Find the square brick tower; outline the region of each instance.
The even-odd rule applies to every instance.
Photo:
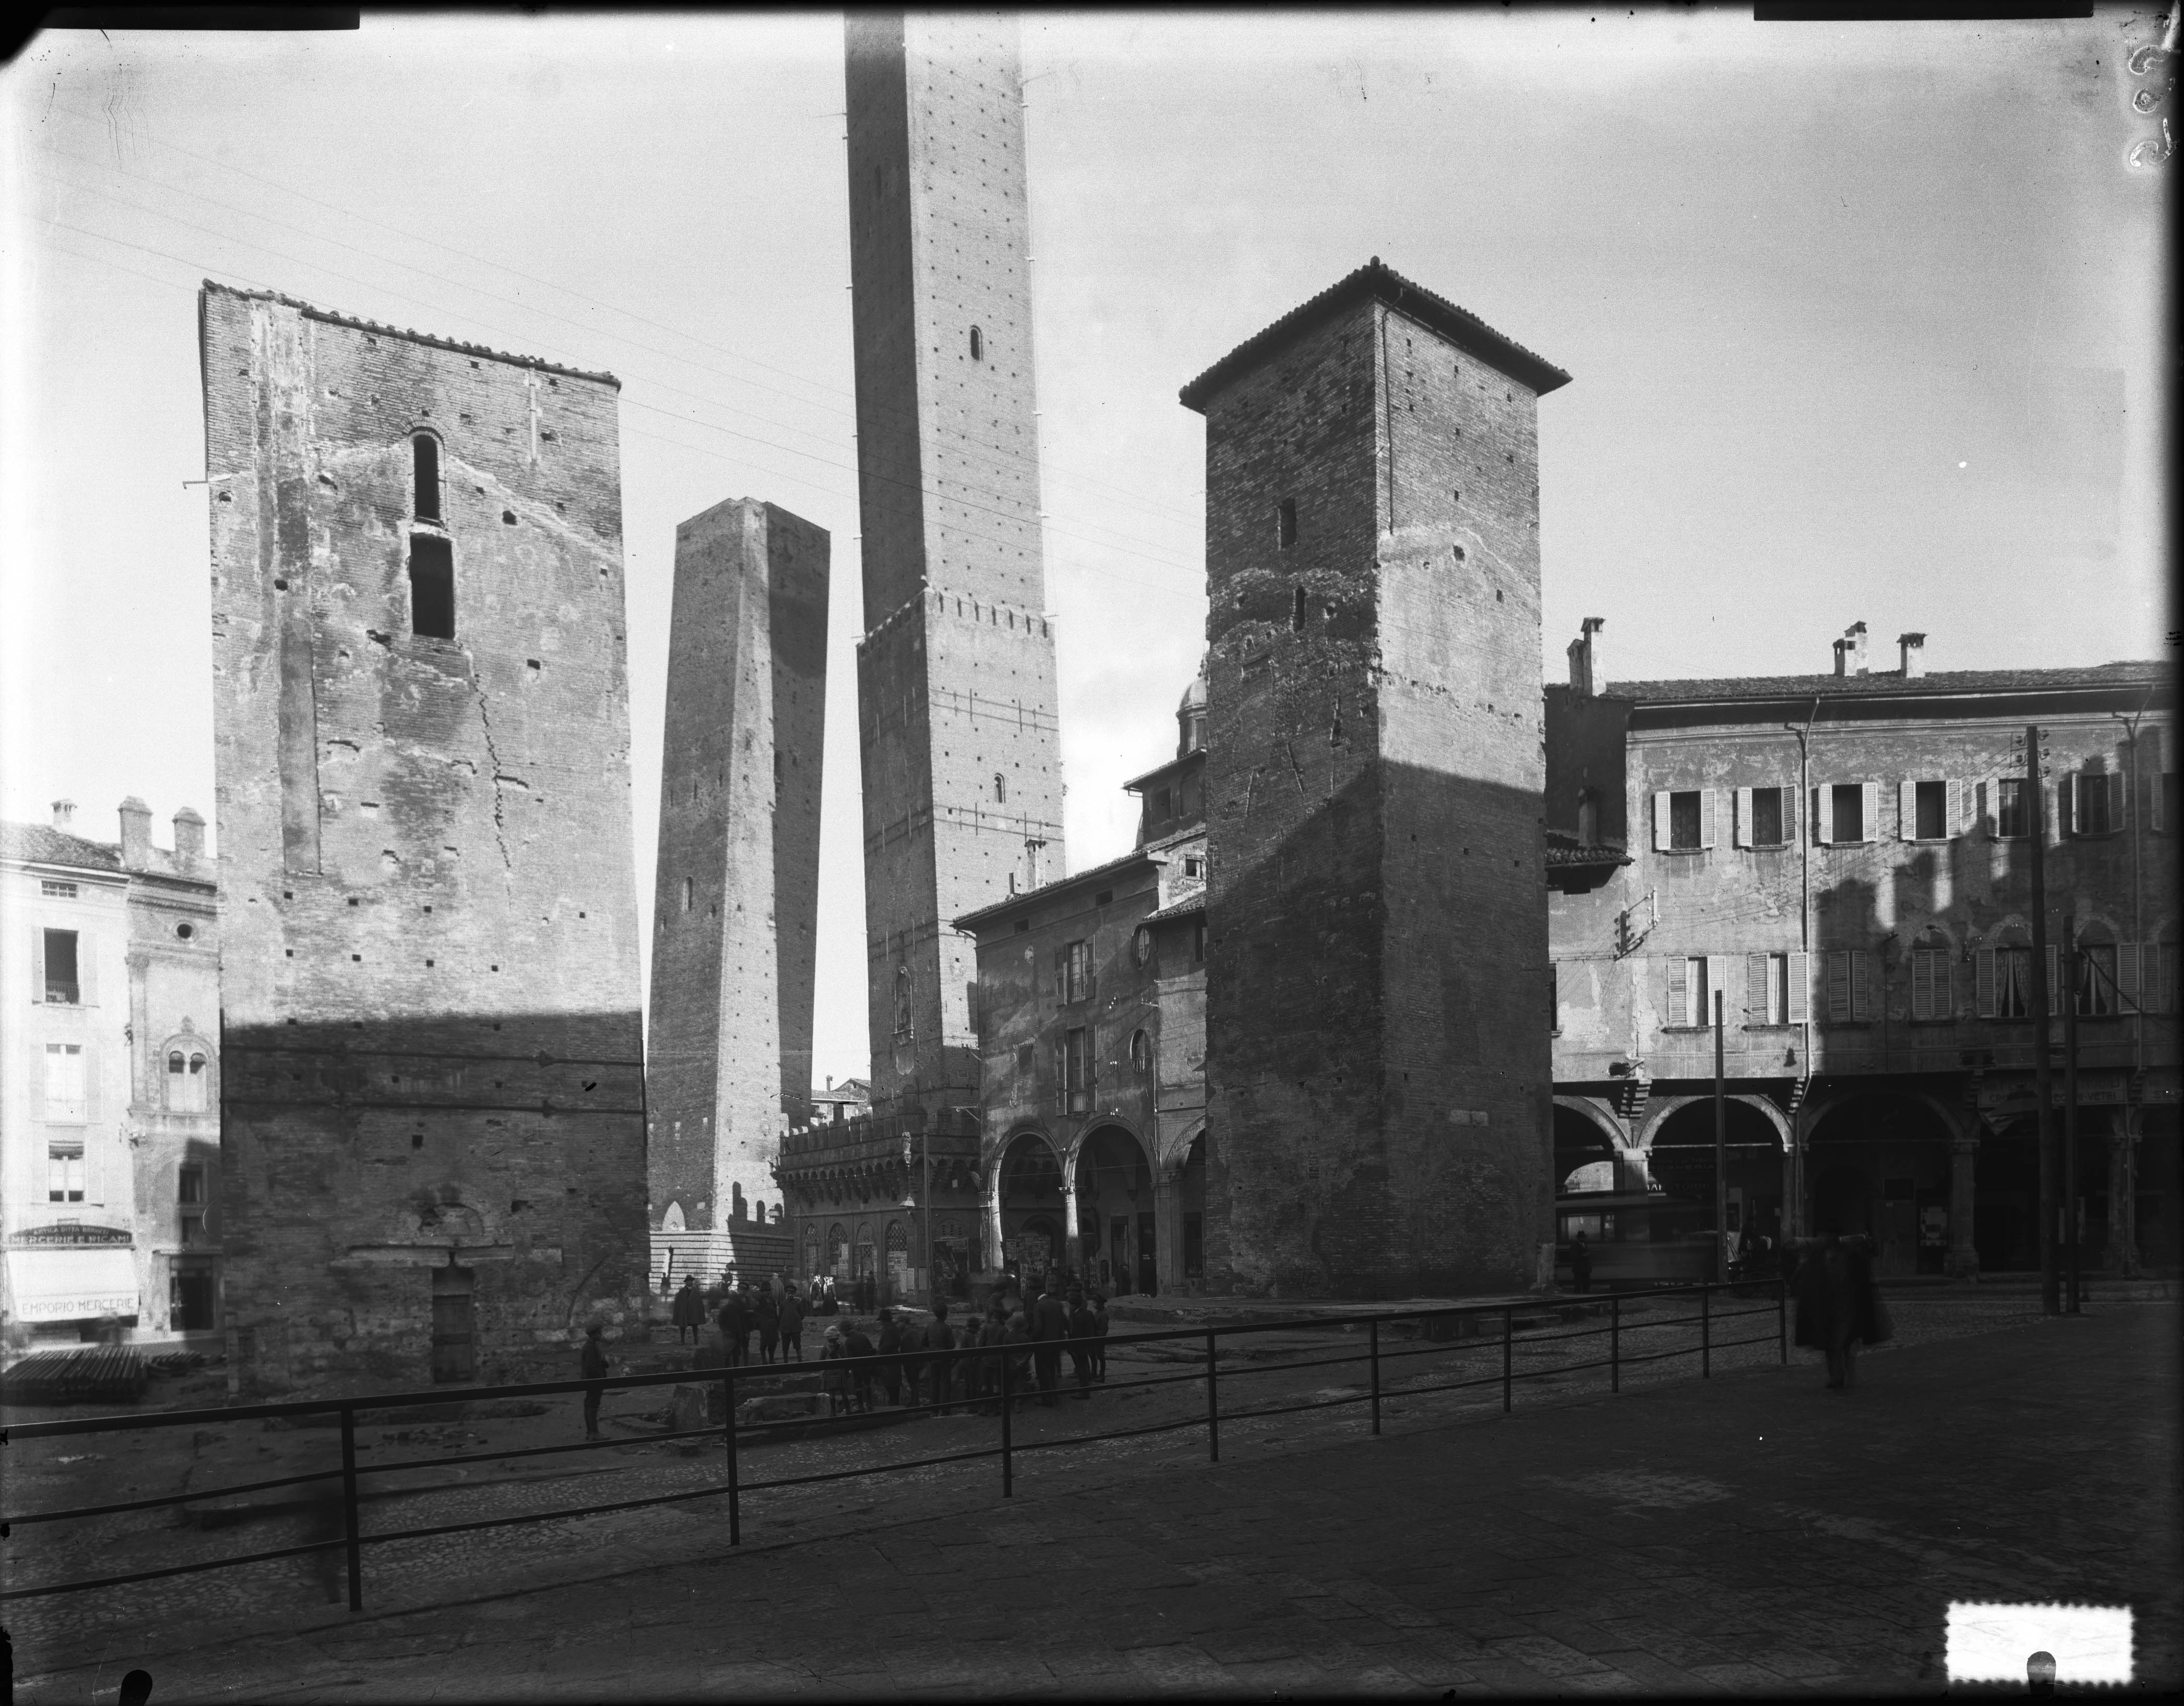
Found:
[[[726,1264],[764,1274],[791,1270],[789,1240],[772,1170],[783,1125],[802,1124],[810,1112],[829,554],[827,532],[771,504],[744,499],[722,503],[678,525],[666,704],[650,1001],[649,1111],[654,1270],[713,1278]]]
[[[646,1229],[644,1084],[628,751],[616,380],[334,314],[285,297],[206,285],[199,300],[211,529],[223,985],[222,1191],[231,1370],[253,1387],[365,1375],[399,1382],[493,1377],[604,1321],[612,1336],[640,1325]]]
[[[1207,1257],[1210,1281],[1260,1294],[1384,1297],[1529,1286],[1552,1221],[1551,1058],[1543,828],[1536,400],[1568,376],[1375,261],[1253,337],[1185,388],[1181,400],[1206,417],[1208,625]]]
[[[878,1131],[976,1129],[948,1110],[978,1103],[980,1064],[967,995],[976,976],[975,942],[950,922],[1064,870],[1054,641],[1045,605],[1019,63],[1015,22],[1003,16],[850,14],[847,25],[847,101],[865,628],[858,652],[872,1092]]]

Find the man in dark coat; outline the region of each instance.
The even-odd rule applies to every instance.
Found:
[[[688,1275],[680,1291],[675,1295],[670,1318],[677,1329],[677,1343],[697,1343],[707,1314],[704,1298],[698,1286],[694,1275]]]
[[[805,1360],[801,1346],[801,1336],[805,1314],[804,1306],[794,1286],[786,1286],[779,1307],[779,1330],[781,1337],[783,1361],[795,1360],[800,1364]]]
[[[589,1327],[580,1356],[580,1376],[591,1383],[583,1396],[583,1414],[587,1439],[597,1439],[602,1436],[599,1425],[599,1409],[604,1390],[603,1381],[610,1370],[610,1363],[603,1346],[601,1325],[595,1324]]]
[[[860,1411],[870,1412],[872,1403],[873,1370],[871,1362],[876,1353],[873,1343],[855,1320],[850,1320],[844,1328],[844,1354],[850,1361],[850,1375],[855,1405]]]
[[[877,1355],[884,1359],[876,1371],[879,1388],[885,1392],[891,1406],[900,1407],[902,1400],[903,1364],[897,1359],[903,1348],[903,1333],[891,1308],[879,1311]]]
[[[1090,1398],[1096,1344],[1100,1331],[1099,1320],[1088,1306],[1082,1286],[1072,1283],[1068,1291],[1068,1349],[1080,1400]]]
[[[1834,1226],[1825,1230],[1819,1249],[1807,1253],[1794,1281],[1797,1303],[1795,1339],[1798,1345],[1823,1350],[1830,1390],[1854,1388],[1855,1356],[1858,1343],[1875,1344],[1885,1342],[1892,1332],[1872,1275],[1870,1259],[1863,1239],[1844,1240]]]
[[[926,1353],[927,1397],[939,1414],[950,1414],[950,1388],[956,1374],[955,1360],[944,1354],[954,1348],[954,1335],[948,1320],[948,1305],[945,1298],[935,1298],[933,1319],[923,1330],[922,1348]]]
[[[1591,1249],[1581,1229],[1573,1237],[1570,1253],[1570,1263],[1574,1288],[1580,1293],[1589,1292],[1592,1266]]]
[[[727,1292],[716,1320],[723,1340],[726,1365],[732,1367],[742,1365],[748,1334],[745,1307],[742,1293],[733,1287]]]
[[[1045,1281],[1030,1314],[1030,1336],[1035,1345],[1034,1362],[1041,1404],[1051,1408],[1057,1401],[1062,1342],[1069,1336],[1068,1307],[1059,1292],[1060,1281],[1050,1275]]]

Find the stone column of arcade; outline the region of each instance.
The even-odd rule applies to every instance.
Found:
[[[1153,1197],[1157,1237],[1156,1272],[1161,1292],[1175,1292],[1186,1289],[1184,1282],[1183,1183],[1179,1167],[1173,1174],[1156,1173]]]
[[[990,1164],[987,1176],[988,1190],[984,1209],[986,1225],[983,1256],[988,1272],[998,1272],[1004,1265],[1005,1242],[1001,1201],[1003,1157],[998,1154]]]
[[[2142,1272],[2136,1224],[2137,1161],[2142,1109],[2136,1105],[2114,1109],[2111,1116],[2107,1246],[2103,1263],[2109,1273],[2125,1277],[2138,1277]]]
[[[1953,1279],[1973,1279],[1978,1276],[1979,1264],[1975,1241],[1975,1181],[1979,1139],[1976,1136],[1958,1136],[1950,1141],[1951,1157],[1948,1246],[1944,1262],[1944,1275]]]
[[[1084,1147],[1081,1143],[1071,1158],[1063,1176],[1062,1191],[1064,1214],[1065,1248],[1061,1264],[1067,1276],[1081,1279],[1084,1272],[1084,1254],[1080,1229],[1079,1203],[1075,1175],[1084,1156]]]

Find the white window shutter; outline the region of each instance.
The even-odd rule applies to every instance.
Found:
[[[87,1037],[81,1057],[83,1076],[83,1098],[84,1117],[87,1124],[94,1123],[101,1118],[100,1076],[100,1061],[98,1046],[96,1042]],[[86,1130],[86,1152],[92,1147],[92,1133]]]
[[[1753,845],[1752,824],[1752,788],[1741,787],[1735,791],[1733,844],[1740,848]]]
[[[1711,849],[1716,845],[1716,824],[1718,791],[1709,788],[1700,791],[1701,822],[1700,830],[1700,846],[1705,849]]]
[[[1746,1024],[1763,1026],[1769,1022],[1768,1009],[1769,957],[1763,953],[1745,956],[1744,1009]]]
[[[1953,837],[1963,833],[1966,826],[1964,821],[1965,784],[1961,781],[1953,779],[1945,781],[1945,834]]]
[[[1667,962],[1667,984],[1663,1022],[1669,1025],[1689,1025],[1690,997],[1687,961],[1683,955],[1669,956]]]
[[[1975,1007],[1979,1018],[1992,1018],[1995,1016],[1997,1003],[1997,970],[1996,950],[1991,947],[1981,947],[1975,952]]]
[[[1832,788],[1830,785],[1823,784],[1814,789],[1814,820],[1816,827],[1815,839],[1821,843],[1830,843],[1835,840]]]
[[[1900,779],[1897,788],[1898,813],[1898,839],[1905,841],[1916,840],[1916,782],[1910,779]]]
[[[1871,954],[1865,950],[1852,950],[1851,955],[1851,983],[1852,1017],[1855,1022],[1870,1020],[1873,997]]]
[[[1706,960],[1707,972],[1708,1010],[1703,1016],[1703,1021],[1710,1029],[1713,1022],[1715,997],[1719,997],[1724,1029],[1728,1027],[1733,1007],[1730,1000],[1728,970],[1731,961],[1728,956],[1708,956]]]
[[[2053,783],[2043,781],[2038,784],[2042,821],[2043,841],[2053,843],[2069,832],[2065,819],[2068,810],[2070,778],[2066,776]]]
[[[1785,1016],[1785,1023],[1801,1025],[1808,1022],[1811,975],[1810,954],[1805,951],[1793,951],[1787,957],[1786,992],[1789,1008]]]
[[[1869,842],[1879,839],[1879,815],[1880,785],[1876,781],[1862,783],[1862,840]]]
[[[2117,981],[2120,995],[2134,1009],[2141,1008],[2142,965],[2142,947],[2139,942],[2126,942],[2119,944],[2117,953]]]
[[[31,941],[30,959],[32,986],[31,998],[35,1003],[44,1003],[46,997],[46,970],[44,957],[44,933],[42,928],[34,926],[31,931]]]
[[[1670,845],[1670,814],[1669,795],[1665,790],[1653,793],[1652,847],[1657,851],[1667,851]]]
[[[84,1006],[93,1006],[98,1003],[96,973],[98,960],[98,941],[86,932],[79,932],[77,938],[78,1002]]]
[[[47,1075],[51,1070],[41,1053],[32,1053],[31,1057],[30,1117],[34,1120],[42,1120],[45,1116],[45,1109]]]

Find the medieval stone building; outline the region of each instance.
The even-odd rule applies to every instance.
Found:
[[[1568,376],[1376,259],[1244,343],[1182,392],[1206,421],[1208,629],[1207,1264],[1213,1285],[1293,1295],[1390,1295],[1531,1285],[1551,1227],[1550,1060],[1541,1015],[1546,997],[1536,402]]]
[[[492,1378],[532,1350],[638,1319],[646,1250],[644,1081],[632,845],[616,381],[348,318],[284,297],[207,284],[199,299],[211,528],[225,1044],[220,1085],[222,1190],[231,1364],[242,1384],[278,1386],[336,1373],[409,1380]]]
[[[678,526],[666,714],[649,1033],[649,1166],[654,1271],[666,1284],[694,1270],[708,1280],[729,1266],[766,1273],[790,1270],[791,1241],[772,1176],[782,1131],[810,1117],[829,546],[827,532],[774,506],[746,499],[717,505]]]

